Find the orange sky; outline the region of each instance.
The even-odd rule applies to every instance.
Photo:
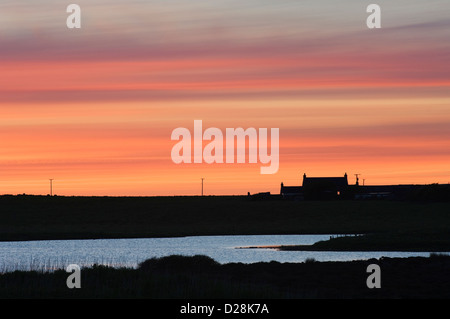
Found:
[[[241,9],[235,3],[224,9],[222,2],[208,4],[194,1],[192,6],[165,7],[163,1],[145,5],[147,9],[161,13],[157,18],[147,20],[139,14],[139,4],[132,1],[121,4],[126,15],[113,20],[97,6],[85,1],[80,3],[85,21],[81,30],[69,30],[56,24],[58,13],[51,0],[46,15],[33,16],[21,5],[8,0],[4,10],[9,14],[0,37],[0,194],[48,194],[49,179],[53,178],[54,194],[65,195],[198,195],[201,190],[201,178],[205,177],[205,194],[242,194],[266,191],[278,193],[281,181],[288,185],[300,185],[303,173],[313,176],[341,176],[347,172],[350,184],[355,182],[354,174],[358,173],[365,184],[450,183],[450,22],[445,18],[450,6],[445,2],[433,1],[441,5],[440,10],[413,2],[409,15],[416,17],[412,22],[401,16],[401,10],[388,2],[381,3],[387,13],[381,30],[368,30],[364,22],[367,13],[352,1],[344,1],[343,5],[348,11],[343,18],[309,3],[310,15],[298,20],[291,12],[303,13],[297,3],[283,6],[274,2],[262,7],[252,0]],[[170,155],[174,142],[170,138],[173,129],[184,126],[193,132],[193,120],[203,120],[203,128],[272,128],[280,128],[280,148],[279,171],[272,175],[260,175],[260,164],[173,164]]]

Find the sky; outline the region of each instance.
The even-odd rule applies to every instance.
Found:
[[[355,184],[355,173],[365,185],[450,183],[450,18],[450,2],[446,0],[376,1],[381,9],[381,29],[369,29],[366,24],[368,2],[357,0],[332,1],[238,0],[72,1],[81,7],[81,29],[67,29],[67,3],[55,0],[35,1],[1,1],[0,5],[0,194],[48,194],[52,178],[54,195],[114,196],[199,195],[204,177],[204,195],[242,195],[260,192],[279,193],[280,185],[301,185],[302,176],[349,176],[349,183]],[[274,174],[260,174],[261,163],[187,163],[175,164],[171,158],[171,150],[177,141],[170,140],[172,131],[181,126],[193,131],[194,120],[202,120],[204,128],[279,128],[279,170]]]

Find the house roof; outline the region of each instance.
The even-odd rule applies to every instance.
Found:
[[[284,186],[282,182],[281,187],[280,194],[300,194],[302,191],[302,187],[300,186]]]
[[[306,177],[306,175],[304,175],[303,182],[303,187],[307,187],[323,185],[332,186],[339,188],[342,187],[347,187],[348,185],[347,174],[343,177]]]

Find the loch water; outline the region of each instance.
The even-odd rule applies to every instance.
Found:
[[[81,267],[99,264],[115,267],[137,267],[139,263],[149,258],[173,255],[206,255],[221,263],[248,263],[276,261],[281,262],[302,262],[312,258],[317,261],[337,261],[366,260],[371,258],[392,257],[429,256],[430,252],[331,252],[309,251],[280,251],[273,249],[239,249],[239,247],[247,247],[281,245],[309,245],[319,241],[329,239],[331,235],[232,235],[230,236],[199,236],[156,238],[122,239],[69,240],[18,241],[10,242],[0,242],[0,272],[19,270],[49,270],[66,267],[70,264],[76,264]]]

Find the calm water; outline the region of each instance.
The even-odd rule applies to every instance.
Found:
[[[38,270],[42,269],[63,268],[72,263],[82,266],[88,266],[95,263],[108,265],[116,267],[136,267],[138,263],[153,257],[160,257],[174,254],[185,255],[193,255],[200,254],[209,256],[221,263],[237,262],[250,263],[265,261],[294,262],[302,262],[309,258],[313,258],[318,261],[343,261],[387,257],[429,256],[429,253],[393,252],[312,252],[278,251],[271,249],[236,249],[236,247],[248,246],[310,244],[322,240],[329,239],[330,235],[262,235],[246,236],[210,236],[167,238],[123,239],[83,240],[59,240],[15,242],[0,242],[0,272],[9,271],[19,269],[27,270],[31,269]]]

